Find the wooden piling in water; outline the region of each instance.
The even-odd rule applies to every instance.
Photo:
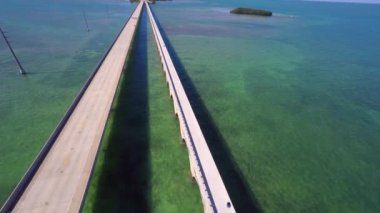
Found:
[[[24,69],[16,55],[6,35],[5,34],[5,33],[1,28],[0,26],[0,31],[10,51],[19,69],[20,74],[25,75],[23,74],[27,74],[26,73]]]
[[[82,13],[86,27],[88,33],[90,31],[88,23],[86,14],[84,10],[82,10]]]

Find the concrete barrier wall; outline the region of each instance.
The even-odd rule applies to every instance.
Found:
[[[180,128],[181,136],[186,144],[188,150],[189,156],[191,174],[198,183],[205,212],[235,212],[235,210],[213,158],[207,144],[195,115],[186,94],[176,70],[156,22],[148,3],[145,3],[159,52],[169,89],[171,98],[172,96],[175,113],[178,117]]]

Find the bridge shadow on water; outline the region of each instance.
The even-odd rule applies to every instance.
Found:
[[[192,107],[201,127],[203,133],[226,187],[232,201],[237,212],[262,212],[262,209],[243,176],[238,166],[235,162],[226,142],[215,123],[196,88],[180,59],[170,41],[154,11],[152,11],[153,15],[156,19],[156,21],[171,57],[176,68]]]
[[[103,163],[97,167],[94,175],[100,175],[95,184],[96,189],[92,208],[92,212],[151,212],[151,169],[149,151],[150,147],[149,140],[149,118],[148,95],[148,22],[147,14],[144,7],[136,33],[135,38],[118,90],[112,109],[109,122],[105,136],[106,140],[100,152],[104,152]],[[215,124],[185,68],[170,42],[168,37],[157,19],[156,20],[190,101],[221,175],[237,212],[261,212],[261,208],[234,160],[226,142]]]
[[[148,40],[148,19],[144,8],[141,15],[139,26],[138,26],[130,55],[125,66],[124,75],[119,84],[118,92],[111,113],[111,120],[104,138],[108,138],[107,144],[103,144],[104,158],[104,163],[98,168],[100,172],[98,182],[94,183],[96,187],[96,193],[92,210],[95,212],[151,212],[151,169],[149,151],[150,146],[149,141],[149,121],[148,98],[148,54],[147,50]]]

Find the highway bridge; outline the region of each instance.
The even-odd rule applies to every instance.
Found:
[[[14,190],[0,211],[5,212],[80,212],[82,207],[93,169],[109,115],[126,59],[130,51],[137,26],[142,12],[147,12],[160,56],[167,82],[169,86],[169,93],[172,98],[175,112],[178,118],[182,138],[188,150],[191,174],[198,184],[205,212],[235,212],[235,210],[219,172],[181,82],[156,22],[155,18],[148,3],[140,1],[132,14],[83,87],[66,113],[26,173]]]

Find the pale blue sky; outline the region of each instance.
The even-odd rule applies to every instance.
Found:
[[[360,3],[371,3],[380,4],[380,0],[310,0],[313,1],[317,1],[332,2],[345,2]]]

